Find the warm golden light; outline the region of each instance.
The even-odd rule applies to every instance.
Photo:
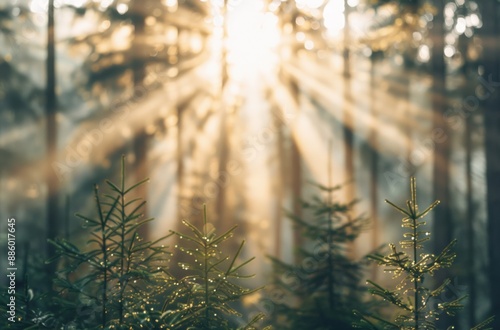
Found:
[[[344,11],[345,9],[344,4],[344,0],[331,0],[325,7],[323,13],[324,24],[327,29],[329,34],[334,35],[338,34],[345,26],[345,22]]]
[[[267,12],[265,10],[263,1],[250,1],[241,1],[238,5],[231,8],[228,13],[227,30],[228,34],[226,44],[228,55],[227,59],[230,71],[231,78],[238,80],[244,79],[251,73],[256,71],[269,70],[276,59],[277,54],[276,49],[279,43],[280,37],[278,26],[278,19],[273,13]]]

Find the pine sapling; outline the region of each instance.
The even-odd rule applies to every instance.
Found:
[[[354,312],[360,321],[355,322],[355,327],[370,329],[416,330],[431,329],[436,329],[436,321],[444,315],[453,315],[463,307],[462,303],[466,297],[466,295],[447,302],[437,300],[446,290],[451,281],[447,279],[433,288],[426,285],[436,272],[452,265],[456,257],[453,248],[457,241],[453,240],[438,255],[422,252],[424,245],[430,238],[430,233],[424,229],[426,222],[422,220],[430,211],[438,205],[440,201],[436,201],[420,213],[417,203],[416,186],[415,178],[411,178],[410,186],[411,198],[406,204],[406,208],[400,207],[386,200],[388,204],[403,214],[402,227],[408,229],[403,235],[403,240],[399,242],[399,250],[395,244],[389,244],[390,253],[386,255],[373,254],[368,257],[385,268],[385,272],[392,274],[392,279],[397,282],[395,289],[388,289],[368,279],[367,283],[372,287],[368,290],[372,295],[380,297],[394,307],[397,311],[396,317],[389,319],[369,313]],[[485,329],[494,318],[490,318],[473,328],[473,330]]]
[[[333,200],[333,193],[342,186],[328,187],[318,184],[313,185],[326,196],[317,195],[302,203],[304,209],[313,213],[311,217],[303,218],[289,213],[290,218],[306,239],[303,246],[298,247],[298,262],[290,264],[273,257],[274,274],[276,287],[283,292],[283,302],[276,304],[275,309],[276,328],[281,329],[350,329],[354,319],[351,312],[353,308],[359,308],[361,301],[361,288],[359,284],[362,274],[362,267],[361,263],[351,259],[347,251],[350,245],[366,227],[367,223],[366,219],[362,217],[351,218],[350,214],[355,201],[347,203],[340,203]]]
[[[242,298],[257,291],[257,289],[248,289],[241,286],[236,282],[254,276],[242,274],[243,268],[251,262],[254,258],[239,262],[240,257],[244,244],[243,240],[232,257],[224,254],[219,246],[232,237],[236,226],[234,226],[222,234],[217,234],[215,229],[207,220],[206,206],[204,206],[203,215],[203,230],[199,229],[186,220],[182,222],[190,230],[190,234],[181,233],[176,231],[171,231],[179,238],[179,243],[175,247],[190,258],[192,262],[181,262],[179,266],[186,275],[177,280],[173,290],[164,304],[163,311],[163,320],[169,329],[215,329],[219,330],[230,329],[255,329],[256,323],[262,319],[263,315],[259,314],[254,317],[241,328],[236,325],[238,319],[242,324],[241,315],[230,303],[240,301]]]
[[[97,217],[77,216],[84,220],[85,226],[90,232],[90,238],[87,242],[87,249],[83,251],[69,241],[62,239],[50,242],[57,247],[58,254],[51,261],[64,256],[65,262],[55,282],[61,293],[65,305],[71,310],[82,310],[85,306],[92,312],[72,313],[78,317],[70,323],[79,328],[89,328],[94,326],[128,329],[132,327],[153,327],[159,316],[159,303],[155,304],[155,296],[164,290],[168,278],[162,267],[168,256],[164,246],[158,244],[167,237],[162,237],[154,241],[144,242],[138,233],[139,229],[154,219],[142,219],[141,212],[146,202],[138,198],[128,200],[132,191],[147,180],[142,181],[129,187],[125,187],[125,160],[122,156],[121,165],[121,179],[118,185],[107,180],[111,193],[101,196],[97,184],[94,188],[97,213]]]

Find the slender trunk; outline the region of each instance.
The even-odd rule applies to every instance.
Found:
[[[148,155],[149,146],[150,140],[150,136],[142,129],[135,137],[133,145],[134,152],[135,158],[135,181],[138,182],[143,180],[147,178],[149,174]],[[134,193],[138,198],[142,198],[147,200],[148,192],[148,184],[143,184],[134,189]],[[141,238],[148,241],[149,235],[149,224],[138,227],[138,232]],[[147,204],[143,211],[143,217],[146,218],[148,217],[147,210]]]
[[[207,240],[203,240],[204,255],[203,256],[204,273],[203,277],[204,283],[204,296],[205,312],[204,310],[205,318],[205,322],[207,322],[203,325],[207,328],[210,328],[210,313],[211,305],[210,300],[209,285],[209,281],[211,281],[210,277],[209,262],[209,252],[210,244]],[[203,232],[205,237],[209,236],[208,235],[207,228],[207,220],[206,207],[204,204],[203,211]]]
[[[135,97],[142,97],[145,92],[143,85],[146,74],[146,69],[143,61],[142,46],[140,40],[145,37],[145,17],[137,15],[134,20],[134,38],[131,50],[133,54],[133,84]],[[149,168],[148,163],[148,151],[150,138],[143,127],[140,131],[135,134],[132,148],[135,157],[134,172],[136,183],[148,177]],[[134,192],[135,197],[147,200],[147,189],[148,185],[144,184],[137,187]],[[147,240],[149,236],[149,225],[147,224],[138,228],[138,232],[141,238]],[[148,218],[147,211],[147,205],[144,209],[144,217]]]
[[[219,154],[218,152],[219,161],[218,172],[219,174],[226,173],[227,164],[229,160],[229,156],[230,150],[229,151],[228,130],[227,123],[228,117],[225,106],[223,104],[222,107],[220,117],[220,124],[221,126],[219,138]],[[222,224],[225,222],[225,214],[228,207],[226,204],[226,187],[223,183],[219,188],[216,201],[218,221]]]
[[[355,199],[355,188],[354,153],[353,149],[354,143],[354,121],[351,100],[352,100],[352,96],[350,88],[350,78],[344,78],[344,110],[343,127],[344,145],[345,167],[344,169],[345,173],[345,180],[350,181],[346,186],[346,197],[348,202],[349,202]]]
[[[467,278],[468,276],[469,297],[468,301],[469,321],[472,326],[476,324],[475,312],[476,310],[476,287],[475,274],[476,270],[475,261],[475,232],[473,224],[474,222],[474,214],[472,176],[472,143],[471,124],[472,119],[470,116],[465,119],[465,138],[466,160],[466,203],[467,210],[466,217],[467,239],[467,263],[468,271]]]
[[[500,130],[500,65],[498,37],[500,33],[500,6],[497,1],[485,1],[480,3],[483,8],[483,27],[484,51],[483,55],[484,71],[483,78],[488,82],[486,86],[483,86],[486,99],[484,103],[486,170],[488,229],[489,271],[491,306],[491,314],[499,313],[500,309],[500,283],[498,279],[500,272],[500,249],[498,245],[500,241]],[[498,314],[491,328],[500,329],[500,318]]]
[[[350,42],[349,16],[350,8],[347,0],[343,2],[345,7],[344,15],[345,19],[343,57],[344,62],[343,69],[343,82],[344,88],[343,103],[343,137],[344,157],[345,161],[344,166],[344,181],[348,182],[345,187],[345,196],[348,203],[354,200],[356,195],[355,186],[354,150],[353,152],[354,142],[354,116],[352,100],[351,81],[350,59],[349,40]],[[348,254],[351,258],[356,258],[356,242],[350,242],[347,244]],[[355,213],[354,206],[349,211],[351,215]]]
[[[277,148],[278,168],[279,174],[275,182],[276,196],[275,195],[276,205],[275,228],[275,236],[274,241],[275,243],[274,256],[281,259],[281,245],[282,241],[281,238],[283,226],[283,218],[284,214],[283,210],[285,195],[284,188],[287,181],[285,143],[285,138],[283,130],[284,126],[278,114],[275,113],[274,123],[277,131]]]
[[[293,134],[291,134],[290,161],[291,162],[290,169],[293,214],[300,218],[302,215],[302,162],[299,148]],[[290,80],[289,85],[291,95],[297,104],[299,104],[299,86],[295,80]],[[294,227],[293,232],[293,245],[296,249],[302,245],[302,233],[299,227]],[[295,258],[296,263],[301,261],[299,257],[296,253]]]
[[[177,142],[176,151],[176,164],[177,172],[176,176],[177,182],[177,192],[178,208],[177,213],[179,219],[187,218],[200,213],[201,207],[199,203],[195,206],[195,200],[196,192],[189,191],[185,186],[186,180],[185,176],[187,175],[184,159],[184,152],[185,154],[183,137],[184,115],[188,116],[190,114],[185,112],[190,103],[191,100],[187,100],[177,105],[176,109],[177,123],[177,134],[176,138]]]
[[[417,115],[412,113],[412,104],[410,86],[411,82],[410,78],[411,68],[405,67],[404,69],[403,84],[402,98],[404,102],[403,108],[401,112],[400,122],[399,127],[404,127],[404,135],[406,152],[405,159],[407,159],[410,164],[412,163],[412,152],[414,147],[413,142],[413,138],[412,133],[414,125],[413,119]],[[411,165],[409,175],[414,177],[415,173],[415,167]]]
[[[302,207],[301,203],[302,197],[302,167],[300,151],[299,151],[297,143],[292,136],[291,147],[291,168],[292,186],[293,214],[298,217],[302,217]],[[294,246],[299,248],[302,244],[302,233],[300,229],[294,227],[293,232]],[[299,262],[299,257],[297,254],[295,257],[297,262]]]
[[[370,171],[370,213],[372,220],[372,245],[371,247],[373,251],[378,248],[379,244],[380,226],[378,216],[378,159],[379,161],[378,152],[378,131],[377,120],[378,118],[375,93],[376,81],[376,54],[372,54],[371,59],[370,82],[370,103],[372,119],[372,126],[369,135],[369,140],[371,144]],[[373,264],[372,269],[372,280],[376,280],[378,268],[376,264]]]
[[[443,51],[444,45],[444,32],[443,25],[444,19],[443,14],[444,0],[439,0],[438,11],[434,20],[432,35],[434,40],[434,47],[432,57],[433,83],[432,98],[434,132],[436,132],[434,151],[433,170],[433,187],[435,199],[440,200],[441,204],[435,209],[434,233],[435,251],[439,252],[451,241],[450,237],[451,226],[448,208],[449,202],[449,192],[448,188],[449,180],[449,161],[450,133],[444,115],[446,106],[445,73],[445,67]]]
[[[224,95],[225,87],[229,78],[228,71],[226,41],[228,37],[227,18],[227,6],[228,0],[224,0],[224,4],[223,13],[224,17],[223,34],[223,44],[221,56],[221,81],[219,99],[220,123],[221,127],[220,132],[220,137],[219,160],[218,173],[226,173],[226,169],[229,157],[228,124],[227,126],[228,116],[226,106],[224,103]],[[220,185],[216,202],[218,219],[222,224],[224,221],[225,211],[227,207],[226,202],[226,189],[225,185]]]
[[[432,53],[432,61],[433,83],[432,87],[433,129],[434,152],[433,167],[433,187],[434,199],[441,201],[441,204],[435,209],[433,221],[433,230],[434,240],[433,253],[439,254],[452,239],[453,231],[451,220],[450,211],[449,171],[450,165],[450,131],[444,114],[446,110],[446,95],[445,80],[446,68],[444,58],[444,10],[445,0],[436,0],[437,11],[431,33],[434,45]],[[435,276],[436,285],[440,285],[445,279],[449,277],[449,270],[443,270]],[[441,317],[438,323],[440,329],[449,327],[449,320]]]
[[[348,3],[348,0],[344,0],[344,17],[345,23],[343,31],[344,35],[343,34],[344,39],[343,50],[343,61],[344,59],[343,73],[345,77],[349,77],[350,75],[350,51],[349,47],[350,39],[350,30],[349,21],[350,7]]]
[[[333,274],[334,270],[334,263],[333,256],[334,252],[333,245],[333,216],[332,212],[333,204],[333,191],[329,189],[327,197],[327,204],[329,208],[328,213],[328,254],[328,292],[329,310],[333,312],[335,303],[334,282]],[[328,180],[328,187],[331,188],[333,187],[332,174],[332,159],[333,155],[332,146],[333,143],[331,139],[328,143],[328,148],[327,152],[328,160],[327,172]]]
[[[187,197],[187,193],[185,196],[184,185],[184,154],[182,130],[183,128],[183,108],[178,106],[176,110],[177,112],[177,146],[176,151],[177,173],[176,177],[177,181],[177,192],[178,204],[179,206],[184,205],[183,201]],[[184,213],[182,208],[180,206],[178,209],[178,219],[182,219],[190,215],[189,212]],[[189,208],[194,208],[194,205],[189,205]]]
[[[102,204],[100,203],[98,186],[96,184],[94,187],[94,193],[97,204],[99,210],[101,230],[100,231],[102,244],[101,249],[103,264],[102,263],[103,269],[102,273],[103,277],[101,297],[102,304],[101,315],[101,325],[103,329],[106,327],[107,321],[107,316],[106,318],[107,311],[108,295],[107,297],[108,283],[108,260],[108,239],[106,236],[106,231],[107,227],[102,212]]]
[[[343,127],[345,162],[345,179],[353,182],[346,185],[346,197],[348,202],[355,198],[354,167],[354,155],[353,151],[354,137],[354,120],[353,116],[351,87],[350,56],[349,43],[350,39],[349,18],[350,8],[347,0],[344,0],[344,16],[345,18],[343,56],[344,62],[344,102],[343,111],[344,117],[343,121],[344,125]]]
[[[48,191],[46,227],[48,239],[55,239],[58,233],[59,208],[58,201],[59,182],[55,172],[51,169],[57,158],[57,125],[56,121],[57,107],[56,89],[55,44],[54,0],[49,0],[48,5],[47,47],[46,74],[46,103],[45,107],[46,115],[46,130],[47,158],[46,175]],[[52,284],[52,275],[55,271],[56,267],[56,263],[49,263],[47,266],[48,280],[47,287],[50,288]],[[47,258],[55,254],[55,247],[51,244],[47,244]]]
[[[123,299],[124,299],[125,280],[125,258],[126,260],[125,251],[126,247],[125,246],[125,229],[126,231],[125,222],[126,214],[125,209],[125,205],[126,201],[124,191],[125,193],[125,168],[123,164],[122,172],[123,171],[122,177],[120,198],[119,206],[120,204],[120,222],[121,220],[120,229],[120,266],[119,270],[120,274],[119,283],[119,296],[118,301],[119,325],[123,324],[124,312],[124,307],[125,303]]]

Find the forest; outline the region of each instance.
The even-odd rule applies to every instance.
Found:
[[[500,0],[0,0],[0,315],[0,329],[289,329],[500,330],[500,14]]]

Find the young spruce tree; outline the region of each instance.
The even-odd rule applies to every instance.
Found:
[[[256,324],[263,318],[263,314],[256,314],[249,322],[245,322],[241,319],[241,315],[231,304],[258,290],[244,288],[237,283],[242,279],[253,277],[253,275],[243,275],[241,270],[255,258],[240,262],[239,260],[244,244],[243,240],[233,256],[226,255],[219,246],[232,237],[236,226],[234,226],[222,234],[217,234],[215,229],[207,220],[206,206],[204,206],[203,217],[203,226],[201,230],[186,220],[181,221],[192,232],[188,234],[172,231],[179,239],[179,243],[174,247],[179,251],[186,254],[192,262],[183,262],[179,265],[186,275],[181,277],[174,284],[173,288],[164,304],[163,311],[163,320],[171,330],[192,329],[206,330],[213,329],[219,330],[232,329],[256,329]]]
[[[318,195],[302,203],[304,209],[309,210],[312,214],[311,218],[303,218],[290,214],[289,217],[300,230],[306,239],[305,244],[298,249],[298,262],[289,264],[276,258],[271,257],[274,268],[275,287],[282,292],[282,301],[275,304],[274,320],[276,329],[334,329],[339,330],[350,329],[353,321],[352,309],[359,308],[361,301],[360,296],[361,290],[359,284],[362,274],[362,264],[351,259],[348,254],[348,247],[367,226],[367,220],[363,217],[352,218],[350,214],[355,201],[347,203],[340,203],[333,200],[333,192],[341,188],[340,186],[328,187],[318,184],[313,184],[319,191],[326,195],[326,199]]]
[[[118,185],[106,180],[110,193],[102,196],[96,184],[94,190],[97,217],[76,215],[84,220],[84,227],[89,230],[90,237],[84,250],[82,250],[67,240],[61,239],[51,242],[57,249],[58,255],[48,261],[62,259],[61,266],[54,284],[59,289],[61,298],[60,305],[61,322],[75,329],[148,329],[159,328],[159,321],[161,304],[155,300],[168,284],[168,278],[163,270],[168,257],[165,247],[159,244],[165,237],[149,242],[143,241],[138,233],[140,227],[145,225],[153,219],[142,219],[141,212],[146,202],[138,198],[130,199],[131,192],[140,185],[144,184],[147,179],[129,187],[125,186],[125,160],[122,156],[121,165],[121,179]]]
[[[387,289],[368,279],[367,284],[371,285],[369,292],[373,295],[378,296],[395,307],[398,312],[393,319],[388,320],[378,315],[354,312],[359,321],[355,322],[356,328],[402,330],[437,330],[436,321],[445,315],[453,315],[463,307],[462,302],[466,296],[449,301],[442,301],[440,298],[447,288],[451,281],[448,279],[434,288],[428,287],[435,272],[452,265],[456,256],[452,249],[455,244],[456,239],[449,243],[438,255],[422,252],[425,242],[429,241],[430,232],[424,229],[426,222],[422,220],[440,201],[436,201],[420,213],[417,203],[415,178],[411,178],[410,186],[411,198],[406,204],[406,208],[400,207],[387,200],[385,201],[404,215],[401,226],[409,230],[403,234],[403,239],[399,244],[399,250],[395,244],[389,244],[390,251],[388,255],[374,254],[368,257],[385,267],[385,272],[390,273],[397,284],[394,289]],[[490,318],[480,324],[472,328],[472,330],[486,329],[494,318]],[[454,329],[453,325],[447,329]]]

